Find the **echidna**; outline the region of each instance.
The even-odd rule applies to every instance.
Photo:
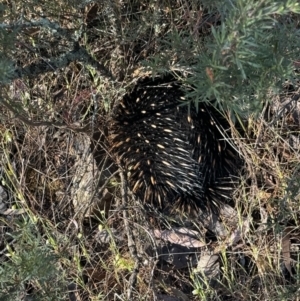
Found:
[[[229,196],[228,190],[232,187],[230,180],[237,170],[238,155],[224,137],[225,131],[229,127],[225,119],[214,108],[203,103],[199,105],[198,112],[193,104],[189,107],[183,104],[184,94],[179,85],[174,79],[164,77],[155,79],[147,78],[139,82],[131,93],[127,94],[117,105],[114,110],[110,128],[111,152],[115,154],[122,167],[128,172],[128,182],[131,190],[144,204],[148,204],[161,210],[178,208],[184,212],[194,210],[200,210],[216,209],[219,203]]]

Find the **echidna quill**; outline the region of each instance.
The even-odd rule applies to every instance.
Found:
[[[182,212],[216,210],[220,204],[230,197],[233,188],[232,180],[238,171],[239,156],[225,137],[225,132],[229,127],[226,119],[211,106],[201,103],[197,111],[192,103],[189,110],[187,105],[183,105],[184,94],[179,85],[175,80],[169,77],[155,79],[147,78],[139,82],[131,93],[127,94],[115,107],[110,127],[111,152],[117,157],[120,164],[127,171],[130,190],[145,204],[150,205],[159,210],[169,210],[178,209]]]

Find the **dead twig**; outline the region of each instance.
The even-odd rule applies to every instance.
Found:
[[[139,272],[139,266],[140,262],[138,257],[137,255],[137,251],[135,243],[133,237],[132,232],[129,225],[128,218],[128,214],[126,210],[124,208],[123,212],[124,224],[128,239],[128,247],[131,255],[135,263],[134,268],[131,275],[129,279],[129,286],[127,292],[127,299],[131,301],[132,291],[136,284],[138,272]],[[127,181],[125,179],[124,174],[121,170],[120,172],[121,182],[121,189],[122,203],[123,207],[126,208],[127,200],[127,187],[126,183]]]

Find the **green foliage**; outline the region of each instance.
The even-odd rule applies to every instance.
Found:
[[[7,254],[8,260],[1,264],[0,269],[0,300],[6,300],[10,301],[19,300],[28,293],[30,287],[32,291],[31,300],[59,300],[63,299],[63,290],[67,290],[67,286],[63,279],[63,272],[59,269],[57,259],[51,249],[42,240],[33,224],[29,222],[24,223],[17,223],[17,230],[12,234],[10,234],[11,238],[18,243],[13,245],[13,250],[7,243]]]
[[[245,115],[256,113],[260,111],[268,93],[276,93],[284,80],[293,80],[294,70],[293,62],[298,59],[300,43],[300,32],[297,26],[299,20],[300,6],[297,0],[284,0],[280,1],[266,0],[236,0],[232,1],[214,1],[215,8],[220,16],[220,22],[211,27],[211,35],[199,39],[182,32],[169,34],[169,40],[162,42],[162,49],[148,65],[157,72],[168,69],[186,71],[190,76],[186,84],[193,89],[187,95],[196,102],[216,100],[216,104],[221,108],[230,110],[230,112]],[[174,66],[171,61],[171,57],[179,57],[178,63]],[[212,3],[210,1],[204,4],[210,12]]]
[[[300,44],[299,37],[300,33],[296,25],[297,20],[293,18],[292,13],[300,13],[300,7],[297,1],[280,1],[274,2],[269,0],[259,1],[253,0],[249,1],[242,0],[226,1],[219,8],[222,15],[221,25],[217,28],[212,27],[212,39],[206,44],[207,50],[199,54],[194,75],[191,80],[197,87],[190,96],[203,101],[207,99],[216,99],[219,105],[239,114],[259,112],[269,92],[276,92],[276,88],[285,80],[293,78],[293,62],[297,57]]]
[[[13,72],[14,71],[12,62],[0,52],[0,81],[2,84],[5,83],[9,83],[9,80],[10,76]]]

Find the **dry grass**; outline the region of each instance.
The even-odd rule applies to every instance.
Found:
[[[83,23],[85,32],[79,43],[111,73],[111,79],[88,64],[73,62],[66,67],[30,79],[20,78],[1,88],[1,96],[10,106],[1,107],[0,146],[2,183],[9,197],[1,217],[0,245],[3,262],[15,261],[18,265],[8,273],[9,266],[3,265],[0,275],[0,281],[3,291],[12,287],[18,290],[18,298],[23,298],[25,294],[35,294],[42,300],[129,300],[161,300],[299,300],[299,186],[299,107],[283,107],[289,99],[298,95],[298,87],[294,85],[290,91],[281,90],[280,98],[271,95],[261,117],[244,120],[244,134],[234,134],[236,143],[245,160],[245,165],[235,197],[237,219],[234,224],[223,223],[229,227],[228,236],[236,229],[241,229],[240,239],[234,244],[225,244],[229,237],[202,237],[196,239],[207,241],[202,248],[189,249],[154,239],[152,221],[129,195],[127,204],[122,204],[120,181],[106,147],[104,135],[106,117],[114,101],[120,98],[133,83],[145,74],[176,69],[182,57],[188,63],[210,32],[211,25],[219,22],[218,14],[213,11],[203,11],[197,1],[133,1],[110,1],[81,6],[77,3],[55,1],[56,5],[33,3],[23,8],[25,17],[38,18],[38,13],[32,15],[32,11],[46,11],[50,20],[71,31]],[[14,53],[14,60],[26,65],[60,55],[71,48],[67,36],[58,40],[50,31],[35,27],[21,31],[17,37],[18,47]],[[218,250],[214,277],[209,278],[196,268],[201,256]],[[193,47],[173,48],[170,38],[173,31],[183,31],[195,40]],[[188,262],[181,267],[174,259],[181,252],[188,252]],[[7,11],[3,17],[15,22],[19,17],[16,6],[14,13]],[[47,275],[32,272],[33,267],[43,267],[45,261],[48,265]],[[153,70],[149,66],[163,53],[168,60],[162,60]],[[19,280],[20,266],[33,276]],[[34,262],[30,254],[47,254]],[[132,244],[128,245],[129,236]]]

